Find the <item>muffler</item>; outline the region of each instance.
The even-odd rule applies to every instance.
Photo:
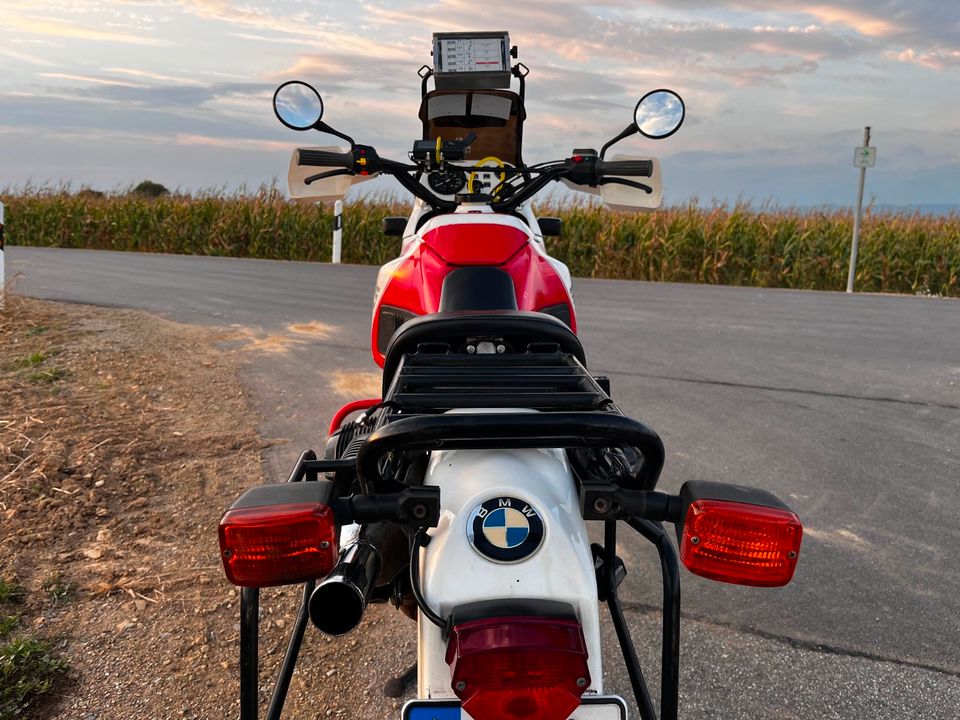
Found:
[[[309,616],[314,625],[325,634],[336,636],[350,632],[359,624],[365,610],[370,593],[380,568],[380,555],[374,545],[361,539],[343,549],[338,562],[329,576],[317,586],[311,596],[309,604]]]

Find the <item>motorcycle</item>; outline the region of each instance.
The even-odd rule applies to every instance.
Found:
[[[660,162],[651,156],[605,156],[612,145],[635,134],[656,140],[674,134],[684,120],[684,102],[672,90],[653,90],[638,101],[632,122],[598,151],[578,148],[562,160],[526,165],[521,157],[526,75],[505,33],[454,33],[434,35],[434,68],[420,68],[423,138],[415,141],[407,163],[389,159],[323,122],[323,100],[313,87],[298,80],[282,84],[273,96],[276,116],[288,129],[325,131],[348,143],[350,148],[306,147],[294,151],[287,177],[292,197],[308,201],[340,199],[354,183],[388,174],[417,199],[409,218],[385,218],[384,233],[402,238],[401,256],[379,269],[371,330],[371,356],[383,370],[381,397],[348,403],[333,418],[322,459],[304,450],[287,482],[253,487],[226,510],[219,527],[221,557],[228,580],[241,588],[240,719],[257,719],[259,588],[302,583],[302,601],[266,716],[279,719],[308,621],[328,635],[341,636],[357,627],[369,602],[390,602],[417,622],[417,698],[403,705],[403,720],[435,718],[621,720],[628,713],[624,699],[604,693],[599,604],[608,605],[641,719],[658,718],[617,593],[627,569],[616,553],[618,528],[623,524],[654,544],[661,560],[663,595],[660,719],[677,719],[679,677],[680,563],[698,575],[724,582],[758,586],[784,586],[794,575],[802,537],[801,521],[781,500],[761,489],[703,481],[685,482],[676,496],[655,490],[664,462],[664,446],[653,428],[624,415],[613,399],[609,379],[591,374],[577,331],[570,272],[546,251],[544,237],[560,235],[560,220],[535,217],[529,201],[553,181],[596,196],[614,210],[651,210],[663,198]],[[587,522],[603,523],[603,543],[590,543]],[[675,525],[676,549],[663,523]]]

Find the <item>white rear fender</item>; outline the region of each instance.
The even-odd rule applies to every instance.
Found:
[[[596,580],[589,540],[580,512],[575,481],[563,450],[457,450],[432,453],[424,484],[440,486],[443,515],[439,526],[431,531],[431,543],[421,551],[421,583],[428,606],[445,618],[456,607],[484,600],[545,599],[568,603],[574,608],[582,626],[588,651],[588,664],[592,681],[588,692],[602,692],[602,672]],[[511,508],[529,517],[531,507],[540,518],[543,532],[539,544],[513,548],[527,557],[511,562],[497,561],[483,554],[483,543],[470,539],[478,511],[486,501],[494,507],[503,506],[510,498]],[[421,617],[419,624],[419,698],[454,697],[445,657],[446,645],[439,628]]]

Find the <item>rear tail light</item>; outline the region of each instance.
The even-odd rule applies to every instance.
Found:
[[[797,516],[785,507],[773,507],[719,499],[700,499],[690,503],[685,517],[680,545],[680,555],[684,564],[691,572],[714,580],[744,585],[773,587],[787,584],[793,576],[798,559],[802,536],[802,526]]]
[[[296,583],[326,577],[334,566],[338,558],[337,527],[333,511],[324,501],[330,494],[323,481],[257,487],[248,492],[226,512],[219,524],[219,534],[221,557],[228,580],[235,585],[245,587],[265,587]]]
[[[525,718],[540,720],[566,720],[580,704],[582,695],[590,683],[585,642],[580,624],[576,620],[536,617],[511,617],[477,620],[455,625],[450,635],[446,658],[452,672],[452,688],[462,702],[463,710],[476,720],[514,720]]]

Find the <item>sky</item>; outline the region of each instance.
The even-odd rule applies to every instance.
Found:
[[[284,80],[305,79],[324,95],[326,122],[390,157],[402,159],[420,132],[418,67],[430,63],[431,37],[434,31],[506,30],[529,69],[524,154],[527,163],[566,157],[574,147],[598,147],[630,123],[633,106],[643,93],[662,86],[676,90],[686,102],[686,121],[679,133],[659,142],[632,137],[617,147],[623,152],[662,158],[666,202],[748,200],[786,205],[853,204],[858,180],[852,157],[866,125],[871,125],[878,165],[867,173],[867,198],[881,204],[960,203],[960,2],[956,0],[599,0],[595,2],[560,0],[311,1],[155,0],[0,0],[0,188],[60,183],[113,191],[147,178],[181,190],[251,187],[285,179],[290,153],[295,146],[332,144],[330,136],[286,130],[270,109],[273,89]],[[400,190],[385,179],[359,187]]]

